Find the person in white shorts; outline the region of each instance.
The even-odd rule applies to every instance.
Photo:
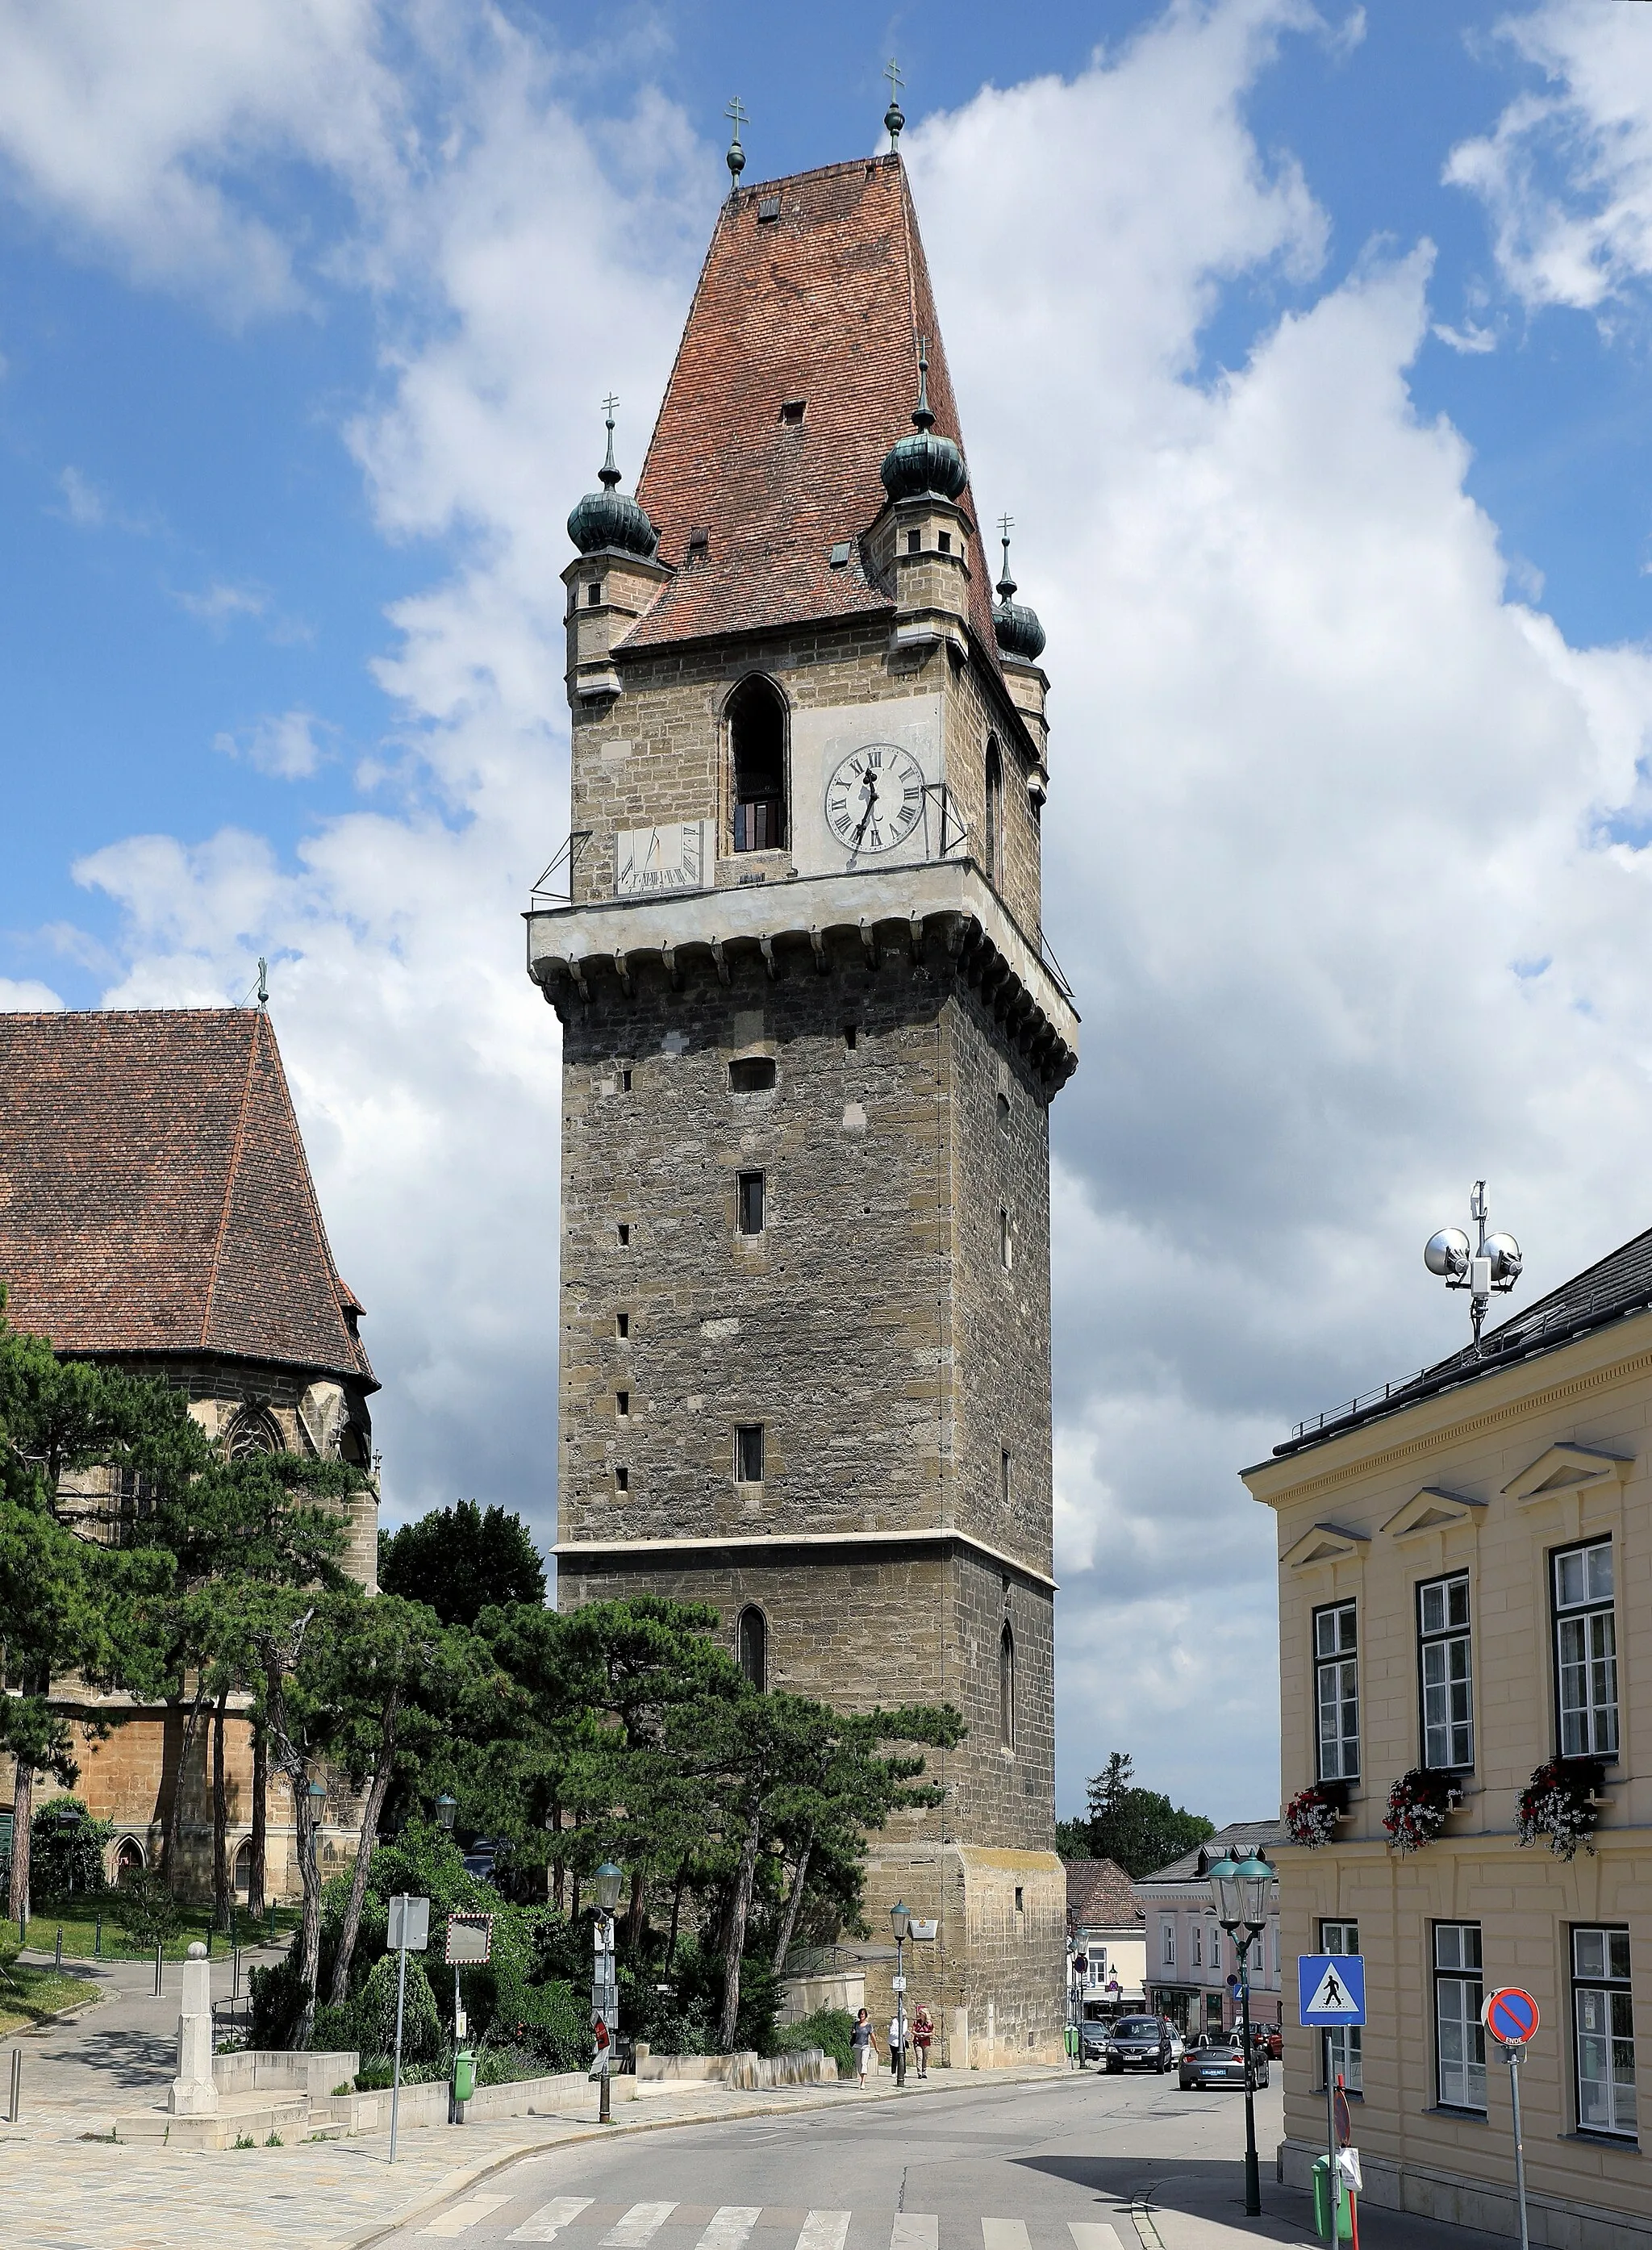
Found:
[[[863,2089],[867,2081],[872,2056],[874,2031],[866,2009],[862,2006],[851,2031],[851,2045],[854,2052],[858,2083]]]

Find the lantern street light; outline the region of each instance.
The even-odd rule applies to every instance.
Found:
[[[444,1792],[437,1798],[436,1808],[437,1825],[442,1831],[451,1833],[453,1828],[457,1807],[457,1799],[451,1795]]]
[[[1236,1946],[1242,2015],[1246,2120],[1245,2208],[1248,2218],[1262,2215],[1254,2113],[1254,2065],[1249,2001],[1249,1950],[1267,1928],[1269,1891],[1275,1874],[1271,1866],[1252,1852],[1237,1863],[1228,1853],[1208,1868],[1209,1888],[1217,1918]]]
[[[1425,1264],[1430,1272],[1444,1279],[1448,1288],[1470,1290],[1470,1316],[1476,1352],[1479,1349],[1482,1326],[1492,1293],[1504,1294],[1512,1289],[1523,1269],[1523,1253],[1512,1235],[1486,1232],[1489,1207],[1484,1180],[1475,1182],[1470,1196],[1470,1217],[1477,1225],[1477,1248],[1460,1228],[1449,1227],[1435,1232],[1424,1247]]]
[[[614,1914],[625,1880],[623,1869],[611,1860],[605,1860],[595,1870],[593,1882],[599,1910],[594,1933],[596,1958],[593,1983],[593,2013],[602,2019],[609,2033],[609,2044],[600,2049],[599,2122],[610,2122],[610,2070],[618,2025]]]
[[[911,1932],[912,1918],[910,1912],[901,1901],[890,1908],[891,1922],[897,1948],[897,1968],[894,1987],[897,2007],[898,2040],[895,2068],[897,2087],[904,2087],[905,2081],[905,2035],[904,1946]]]

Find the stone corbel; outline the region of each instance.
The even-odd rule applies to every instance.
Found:
[[[719,982],[726,988],[730,985],[731,981],[724,942],[721,939],[714,937],[710,941],[710,949]]]
[[[760,947],[767,976],[770,981],[776,981],[778,975],[773,937],[768,934],[761,934],[759,938]]]
[[[677,963],[675,946],[664,942],[660,949],[663,967],[671,990],[675,993],[683,990],[683,975]]]
[[[613,956],[614,967],[623,994],[628,998],[633,996],[633,985],[629,969],[626,954],[623,949],[616,948]]]
[[[828,973],[829,965],[823,933],[818,925],[810,925],[809,934],[817,973],[823,975]]]
[[[859,936],[868,969],[875,971],[878,965],[878,956],[875,930],[869,918],[863,915],[859,921]]]

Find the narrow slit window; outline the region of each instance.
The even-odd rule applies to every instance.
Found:
[[[1015,1745],[1015,1694],[1014,1638],[1010,1624],[1006,1620],[1002,1629],[1000,1639],[1000,1695],[1001,1744],[1005,1750],[1013,1751]]]
[[[846,1050],[852,1052],[857,1049],[858,1028],[857,1025],[851,1023],[845,1025],[843,1033]]]
[[[761,1610],[754,1605],[748,1605],[740,1612],[738,1625],[738,1660],[740,1670],[749,1683],[761,1692],[766,1688],[767,1660],[767,1621]]]
[[[602,597],[602,590],[600,582],[591,582],[587,588],[587,606],[595,607],[600,605]]]
[[[744,1171],[738,1175],[737,1190],[738,1228],[741,1235],[754,1236],[763,1232],[765,1175],[761,1171]]]
[[[624,1466],[616,1466],[614,1472],[616,1491],[623,1493],[629,1490],[629,1468]]]
[[[1011,1454],[1006,1447],[1001,1450],[1000,1498],[1004,1509],[1008,1509],[1011,1504],[1012,1490],[1012,1474]]]
[[[918,555],[921,550],[921,532],[917,529],[911,529],[906,535],[906,552],[910,555]]]
[[[629,1068],[623,1068],[621,1073],[621,1090],[625,1093],[632,1092],[632,1071]]]
[[[629,1223],[622,1222],[617,1225],[616,1232],[619,1246],[628,1246],[630,1240],[630,1226]]]
[[[734,1480],[740,1484],[761,1484],[764,1480],[764,1426],[761,1425],[736,1425],[734,1432]]]
[[[623,1340],[630,1336],[630,1314],[623,1311],[616,1314],[616,1336]]]
[[[629,1418],[630,1409],[630,1395],[627,1390],[616,1392],[616,1413],[619,1418]]]
[[[985,762],[985,872],[995,888],[1002,888],[1003,874],[1003,773],[1002,756],[995,738],[988,742]]]
[[[998,1217],[999,1249],[1002,1269],[1007,1273],[1011,1269],[1013,1256],[1012,1233],[1009,1211],[1007,1207],[1000,1207]]]

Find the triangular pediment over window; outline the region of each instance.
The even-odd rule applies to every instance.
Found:
[[[1424,1487],[1408,1501],[1383,1526],[1384,1531],[1395,1539],[1460,1524],[1475,1523],[1483,1519],[1485,1504],[1439,1488]]]
[[[1327,1522],[1315,1525],[1286,1551],[1282,1560],[1293,1570],[1339,1561],[1362,1557],[1370,1543],[1368,1536]]]
[[[1525,1506],[1552,1496],[1627,1480],[1633,1460],[1568,1442],[1552,1446],[1503,1489],[1505,1495]]]

